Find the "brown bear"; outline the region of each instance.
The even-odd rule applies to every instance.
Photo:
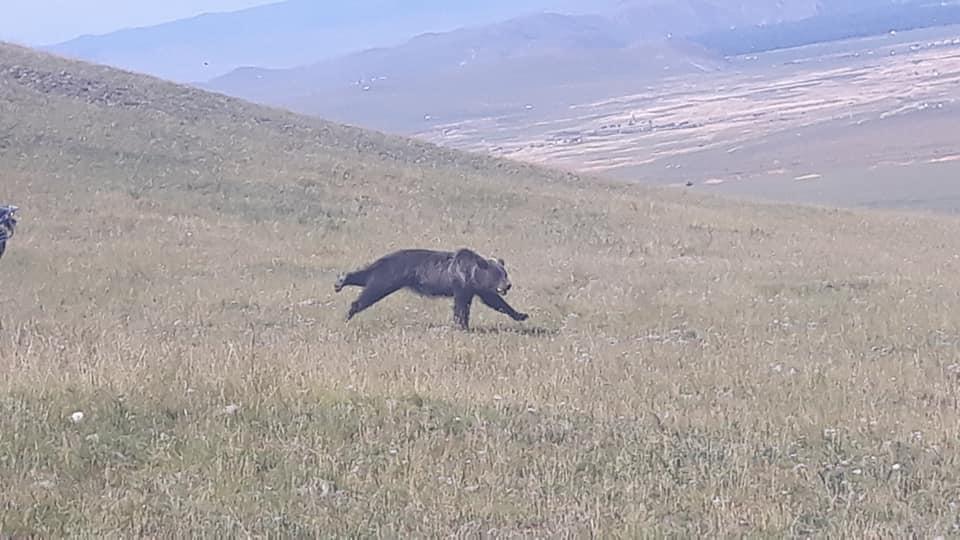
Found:
[[[527,314],[518,312],[503,299],[512,286],[502,259],[482,257],[470,249],[464,248],[455,252],[420,249],[406,249],[397,251],[384,256],[360,270],[340,275],[334,287],[336,292],[340,292],[345,286],[363,287],[363,291],[351,305],[346,318],[347,322],[356,315],[392,293],[405,288],[425,297],[454,297],[454,321],[462,329],[468,329],[471,304],[474,296],[478,296],[485,305],[518,321],[523,321],[529,318]]]
[[[0,206],[0,258],[4,254],[8,240],[14,236],[17,224],[17,215],[18,207],[13,205],[7,206]]]

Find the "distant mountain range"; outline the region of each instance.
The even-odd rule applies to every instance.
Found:
[[[231,13],[211,14],[151,27],[80,38],[48,48],[56,53],[152,74],[223,93],[343,122],[390,131],[409,132],[423,129],[425,123],[441,123],[479,115],[537,114],[578,102],[636,92],[670,75],[721,70],[727,56],[879,33],[960,22],[958,1],[900,0],[563,0],[356,0],[352,2],[291,0]]]
[[[241,67],[288,68],[310,64],[367,49],[399,45],[418,35],[487,25],[519,17],[550,12],[569,15],[615,15],[620,22],[632,24],[635,38],[658,38],[669,34],[680,35],[724,28],[728,26],[793,20],[815,14],[818,4],[816,0],[518,0],[354,0],[347,2],[328,0],[287,0],[282,2],[226,13],[213,13],[147,27],[126,29],[103,35],[81,37],[42,49],[62,55],[147,73],[180,82],[206,81]]]
[[[626,90],[669,73],[717,70],[717,56],[690,42],[665,38],[635,39],[635,29],[627,21],[588,15],[580,16],[549,13],[516,18],[500,23],[422,35],[396,47],[373,49],[292,69],[243,68],[201,85],[205,88],[259,102],[265,102],[335,120],[383,129],[405,131],[426,121],[447,121],[475,114],[495,115],[562,105],[607,93],[618,86]]]
[[[491,23],[518,16],[552,10],[575,14],[609,11],[617,6],[618,0],[458,0],[287,0],[282,2],[226,13],[213,13],[148,27],[126,29],[103,35],[81,37],[42,49],[58,54],[146,73],[180,82],[204,81],[243,66],[293,67],[369,48],[396,45],[420,33],[446,31],[465,26]]]
[[[940,0],[885,1],[873,2],[847,0],[831,3],[828,7],[824,6],[813,16],[773,25],[754,25],[724,30],[715,30],[696,36],[695,40],[705,47],[725,55],[739,55],[882,34],[892,31],[905,31],[936,26],[960,24],[960,1],[947,2]]]
[[[202,84],[204,88],[331,119],[391,131],[407,132],[423,128],[425,122],[447,122],[477,115],[529,114],[531,108],[541,111],[624,92],[631,92],[666,75],[718,70],[722,63],[718,55],[687,38],[706,31],[798,20],[818,13],[815,0],[798,0],[787,4],[761,0],[628,0],[608,5],[606,14],[574,15],[551,12],[522,16],[495,23],[465,27],[447,32],[423,34],[395,47],[375,48],[290,69],[242,68]]]
[[[422,34],[397,47],[370,49],[337,58],[290,69],[241,68],[202,86],[225,91],[239,92],[258,99],[281,95],[294,96],[307,94],[327,86],[355,87],[359,90],[392,86],[398,81],[420,81],[445,74],[469,71],[478,66],[488,67],[514,60],[577,51],[581,54],[627,47],[631,42],[620,26],[603,17],[543,14],[522,17],[495,24],[461,29],[450,32]]]

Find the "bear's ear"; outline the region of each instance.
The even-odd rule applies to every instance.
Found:
[[[505,263],[504,259],[500,258],[498,258],[497,261],[501,266],[505,267]]]

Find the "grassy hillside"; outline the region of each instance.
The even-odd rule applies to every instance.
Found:
[[[0,61],[0,201],[21,206],[22,223],[0,266],[0,533],[60,536],[525,536],[805,536],[852,537],[949,535],[956,531],[958,492],[960,249],[956,220],[745,204],[608,184],[331,125],[128,74],[2,46]],[[532,317],[519,325],[477,306],[471,333],[452,329],[450,303],[395,295],[346,325],[342,320],[354,292],[332,293],[336,274],[400,246],[469,247],[504,257],[515,287],[509,300]]]

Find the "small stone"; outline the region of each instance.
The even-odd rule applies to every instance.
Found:
[[[326,497],[331,495],[335,493],[337,489],[335,483],[331,481],[325,480],[320,480],[318,483],[318,495],[321,497]]]

